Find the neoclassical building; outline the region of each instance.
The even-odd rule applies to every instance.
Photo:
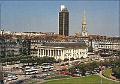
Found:
[[[53,42],[55,43],[51,42],[53,43],[44,43],[36,48],[34,52],[31,52],[32,57],[33,56],[44,57],[44,56],[53,57],[57,60],[59,59],[64,60],[65,58],[69,59],[72,58],[77,59],[82,57],[85,58],[87,57],[88,49],[86,45],[84,44],[86,43],[76,42]]]

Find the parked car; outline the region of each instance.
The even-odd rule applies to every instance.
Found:
[[[9,81],[18,79],[18,77],[14,74],[8,74],[8,78],[7,76],[8,79],[7,80]]]
[[[41,66],[43,72],[50,71],[52,71],[54,67],[53,64],[49,63],[43,63]]]

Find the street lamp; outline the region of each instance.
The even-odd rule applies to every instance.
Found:
[[[101,79],[100,84],[102,84],[102,67],[103,69],[102,64],[102,60],[100,60],[100,68],[101,72],[100,70]]]

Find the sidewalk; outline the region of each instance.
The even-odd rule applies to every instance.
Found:
[[[99,76],[105,79],[113,81],[120,83],[120,81],[114,80],[106,77],[102,75],[102,71],[100,71]]]

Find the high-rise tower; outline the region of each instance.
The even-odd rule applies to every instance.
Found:
[[[85,12],[84,10],[84,15],[82,19],[82,36],[88,36],[87,29],[87,25]]]
[[[59,35],[63,35],[68,36],[69,34],[69,13],[67,9],[64,5],[61,5],[61,9],[59,13]]]

